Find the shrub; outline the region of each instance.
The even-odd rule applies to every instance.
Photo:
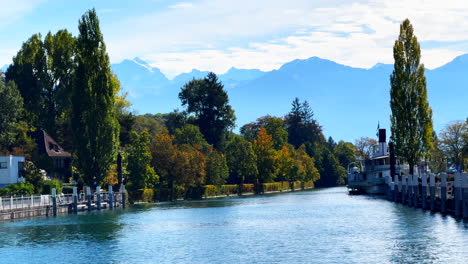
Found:
[[[141,200],[144,202],[154,202],[154,200],[155,194],[153,189],[142,189]]]
[[[16,184],[11,184],[7,185],[4,189],[0,189],[0,196],[4,196],[23,195],[29,195],[34,194],[34,186],[30,183],[14,183]]]
[[[52,193],[52,189],[55,188],[57,193],[58,194],[62,193],[62,184],[59,180],[55,179],[51,180],[44,181],[44,184],[42,190],[42,194],[50,194]]]

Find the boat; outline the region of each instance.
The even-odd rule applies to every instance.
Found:
[[[391,173],[390,162],[390,155],[386,141],[386,129],[378,129],[378,148],[377,152],[372,154],[369,158],[362,160],[358,160],[348,165],[348,169],[347,186],[350,193],[355,194],[363,193],[364,194],[375,194],[377,195],[386,193],[386,178],[390,178]],[[409,170],[409,166],[396,158],[395,165],[395,173],[401,175],[408,174]]]

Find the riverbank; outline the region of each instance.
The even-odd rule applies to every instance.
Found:
[[[294,182],[290,182],[282,181],[284,182],[265,183],[256,185],[252,184],[232,185],[222,185],[218,186],[212,185],[207,185],[191,190],[186,193],[179,191],[176,188],[174,195],[176,200],[196,200],[218,198],[234,196],[243,196],[258,195],[272,193],[292,192],[302,190],[306,190],[315,188],[313,181],[305,182],[296,181]],[[140,189],[133,193],[129,194],[130,202],[133,203],[151,203],[163,201],[168,201],[167,197],[169,192],[167,189]]]

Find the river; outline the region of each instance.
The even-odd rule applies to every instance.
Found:
[[[468,222],[439,214],[411,208],[375,197],[348,195],[345,188],[330,188],[302,192],[196,201],[189,201],[136,206],[124,210],[106,211],[49,218],[39,218],[13,222],[0,223],[0,263],[225,263],[452,263],[468,263]]]

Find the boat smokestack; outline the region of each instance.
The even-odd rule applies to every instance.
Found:
[[[386,136],[386,129],[379,129],[378,133],[379,143],[379,153],[382,157],[383,156],[387,155],[387,151]]]

